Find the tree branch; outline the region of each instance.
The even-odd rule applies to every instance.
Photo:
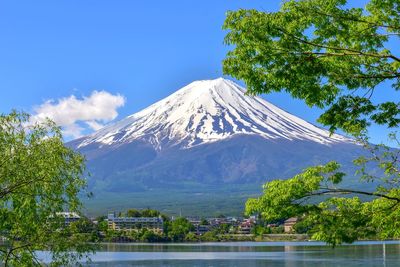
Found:
[[[378,53],[363,52],[355,49],[339,47],[334,47],[320,44],[308,41],[298,37],[288,32],[281,28],[276,28],[280,31],[286,35],[287,35],[291,37],[304,44],[306,44],[317,47],[327,49],[339,51],[344,51],[351,52],[353,53],[349,55],[360,55],[378,58],[390,58],[396,61],[400,62],[400,58],[390,54],[391,55],[377,54]],[[312,53],[314,52],[309,52]]]
[[[354,78],[367,79],[389,79],[400,78],[400,73],[396,75],[383,75],[385,74],[377,75],[369,75],[363,74],[357,75],[353,75]]]
[[[322,191],[312,192],[306,195],[306,197],[310,196],[314,196],[332,194],[338,193],[341,194],[355,194],[371,196],[377,197],[381,197],[386,199],[395,201],[400,203],[400,198],[396,197],[392,197],[387,195],[373,192],[369,192],[356,190],[348,189],[341,189],[329,188],[321,187],[322,190],[326,190],[324,191]]]
[[[25,186],[26,185],[37,182],[41,182],[46,181],[46,178],[41,178],[37,179],[36,177],[30,180],[21,181],[21,182],[1,189],[0,194],[0,200],[9,194],[13,193],[16,190]]]
[[[317,14],[320,15],[333,18],[342,20],[343,19],[356,22],[364,23],[370,25],[374,27],[386,28],[389,29],[400,30],[400,27],[392,26],[393,25],[380,24],[373,22],[365,20],[364,20],[354,17],[335,15],[328,13],[326,13],[316,9],[307,8],[303,8],[303,10],[308,10]]]

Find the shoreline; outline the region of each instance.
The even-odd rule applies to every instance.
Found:
[[[215,239],[211,240],[201,240],[201,236],[198,240],[184,240],[179,242],[175,241],[153,241],[155,242],[131,241],[132,240],[122,238],[114,241],[105,241],[103,240],[99,243],[107,243],[111,244],[116,243],[128,243],[136,244],[134,243],[153,244],[157,243],[164,244],[168,244],[177,243],[175,244],[184,243],[208,243],[213,242],[217,243],[230,242],[274,242],[297,241],[299,242],[304,241],[312,241],[308,235],[304,234],[265,234],[260,236],[256,236],[251,234],[229,234],[223,235],[224,234],[215,236]]]
[[[136,246],[150,246],[154,245],[165,246],[193,246],[197,245],[206,246],[244,246],[247,244],[251,246],[328,246],[330,245],[322,241],[312,240],[308,240],[304,241],[226,241],[214,242],[216,241],[208,242],[153,242],[120,242],[122,243],[114,242],[104,242],[96,243],[101,246],[104,245],[110,245],[127,246],[131,245]],[[360,240],[353,243],[344,243],[338,246],[364,245],[383,245],[400,244],[400,240]]]
[[[135,244],[139,245],[154,244],[166,245],[195,244],[210,244],[239,243],[243,242],[260,243],[276,243],[289,242],[294,244],[307,242],[312,243],[318,243],[327,245],[325,242],[317,240],[313,240],[309,235],[305,234],[266,234],[261,236],[245,235],[240,235],[234,236],[230,235],[231,238],[222,238],[226,236],[219,236],[219,240],[207,241],[198,240],[196,241],[189,241],[189,240],[180,242],[174,241],[157,242],[129,241],[101,241],[96,244],[102,245],[111,244]],[[343,243],[342,245],[362,244],[379,243],[385,243],[389,244],[394,243],[399,243],[400,239],[388,239],[384,240],[372,239],[366,239],[364,240],[358,240],[352,243]]]

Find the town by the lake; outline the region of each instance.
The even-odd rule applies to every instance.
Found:
[[[150,267],[383,267],[400,266],[400,0],[217,0],[188,1],[178,0],[129,1],[93,0],[0,0],[0,266],[9,267],[123,267],[127,266]]]

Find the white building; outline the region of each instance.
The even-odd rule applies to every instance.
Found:
[[[68,225],[73,222],[80,220],[81,217],[75,212],[57,212],[56,215],[64,218],[65,220],[65,225]]]
[[[151,230],[158,232],[163,232],[163,220],[160,215],[160,217],[116,217],[115,213],[108,213],[108,228],[114,230],[136,230],[145,228]]]

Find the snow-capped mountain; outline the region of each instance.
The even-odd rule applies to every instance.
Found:
[[[323,144],[329,144],[337,142],[349,142],[350,140],[342,136],[334,134],[330,136],[328,131],[319,128],[301,119],[282,110],[261,98],[245,95],[245,89],[227,79],[220,78],[213,80],[196,81],[184,87],[168,97],[116,123],[106,127],[87,137],[79,144],[78,149],[93,143],[105,145],[113,145],[130,142],[139,139],[146,140],[158,150],[178,144],[182,148],[188,148],[229,138],[236,135],[254,135],[269,139],[306,140]]]
[[[215,80],[196,81],[186,86],[164,99],[139,112],[107,126],[88,136],[69,142],[68,145],[84,154],[87,159],[87,166],[91,176],[88,181],[89,188],[95,195],[92,206],[87,202],[89,208],[120,210],[128,208],[152,207],[162,209],[169,213],[187,207],[190,216],[196,214],[193,210],[206,209],[207,216],[215,212],[226,212],[227,208],[238,214],[242,212],[244,202],[246,198],[260,192],[262,183],[271,179],[291,177],[307,167],[336,160],[343,164],[344,170],[353,175],[354,171],[352,160],[363,152],[360,146],[354,144],[352,140],[340,135],[334,135],[276,107],[259,97],[245,95],[245,89],[228,80],[220,78]],[[196,208],[201,204],[204,208]]]

